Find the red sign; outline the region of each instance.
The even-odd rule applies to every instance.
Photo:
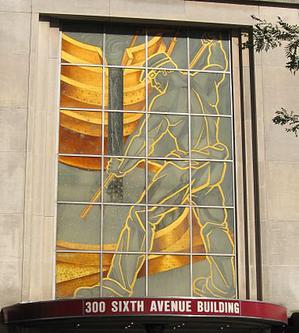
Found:
[[[261,302],[221,299],[181,298],[99,298],[95,299],[78,299],[18,304],[2,309],[3,313],[4,323],[38,320],[65,318],[75,318],[100,316],[104,317],[119,316],[176,316],[228,318],[251,318],[280,323],[282,324],[287,323],[287,313],[285,307],[274,304]]]

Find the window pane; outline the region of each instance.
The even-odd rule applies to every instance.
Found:
[[[193,259],[192,272],[193,272],[192,281],[193,296],[198,297],[229,298],[236,298],[236,284],[235,257],[226,256],[228,257],[220,256],[193,256],[192,259]]]
[[[149,142],[148,155],[152,157],[175,158],[188,158],[189,154],[189,120],[188,116],[178,115],[166,115],[161,114],[157,115],[149,115],[148,120],[148,138]]]
[[[184,113],[188,113],[188,85],[187,72],[181,71],[158,69],[149,69],[147,74],[148,78],[149,111],[154,112],[161,112]],[[175,69],[174,64],[170,60],[166,59],[166,63],[162,66]],[[157,60],[152,58],[152,65],[156,67],[160,64],[161,53]]]
[[[186,33],[170,29],[164,30],[151,30],[147,33],[149,34],[148,39],[148,67],[164,67],[163,61],[161,55],[164,55],[164,57],[170,58],[172,62],[177,68],[182,69],[186,69],[188,65],[187,52],[187,38]],[[152,59],[158,59],[158,57],[161,57],[161,63],[157,64],[157,62]]]
[[[99,283],[100,275],[100,255],[95,253],[91,254],[83,253],[56,253],[56,298],[83,298],[98,297],[100,296],[98,287],[93,288],[93,293],[90,292],[91,288]]]
[[[108,155],[113,156],[127,156],[144,157],[146,152],[145,151],[146,141],[145,143],[146,133],[145,115],[140,113],[116,112],[105,112],[105,127],[107,128],[107,132],[105,134],[105,145]]]
[[[148,186],[148,202],[151,204],[178,205],[187,204],[189,197],[189,161],[150,160],[149,163],[149,170],[153,170],[149,173]],[[155,218],[152,223],[156,223],[161,218],[155,214]]]
[[[145,261],[145,255],[141,254],[128,254],[118,253],[113,256],[109,254],[103,254],[103,262],[104,278],[102,283],[103,287],[103,297],[145,297],[145,277],[144,279],[145,271],[144,263]]]
[[[60,113],[60,129],[59,133],[60,137],[59,146],[59,153],[66,154],[93,154],[91,155],[101,154],[102,150],[101,146],[102,132],[102,112],[96,112],[70,111],[62,110]]]
[[[190,95],[191,113],[198,114],[227,115],[231,114],[231,105],[230,101],[231,97],[230,86],[230,75],[222,73],[204,72],[190,72]]]
[[[204,70],[215,71],[225,71],[229,70],[229,41],[228,37],[224,34],[219,33],[215,32],[190,32],[190,69]]]
[[[150,255],[149,258],[149,296],[190,296],[190,256],[160,255]]]
[[[142,29],[120,25],[115,25],[107,27],[106,32],[105,54],[108,65],[137,66],[144,66],[145,60],[145,37],[143,33]]]
[[[107,167],[107,171],[105,175],[104,188],[104,202],[118,202],[129,203],[144,202],[145,178],[145,159],[110,158]],[[114,178],[113,174],[118,175]]]
[[[60,162],[58,166],[58,201],[75,201],[88,202],[92,201],[99,202],[100,196],[94,200],[93,199],[94,194],[100,189],[101,183],[101,160],[98,158],[74,157],[70,157],[60,156]]]
[[[101,209],[99,205],[93,205],[86,215],[84,214],[88,205],[70,204],[59,204],[57,210],[57,249],[84,250],[100,250],[100,237],[101,215]]]
[[[204,253],[227,254],[235,254],[234,243],[234,213],[232,209],[220,208],[206,208],[194,207],[192,211],[193,224],[192,233],[193,237],[192,246],[193,246],[192,253]]]
[[[229,118],[212,117],[192,116],[191,119],[191,159],[209,159],[224,160],[232,158],[231,145],[231,138],[232,134],[231,125],[231,119]]]
[[[149,231],[148,239],[149,251],[153,252],[190,253],[190,207],[161,207],[150,206],[148,209]],[[154,221],[158,220],[158,224],[154,224],[150,221]],[[159,220],[156,216],[160,216]]]
[[[60,93],[60,106],[66,108],[92,108],[101,109],[103,102],[103,69],[100,67],[96,67],[61,65],[61,74],[60,78],[61,82]],[[108,72],[106,68],[105,73],[105,87],[108,87]],[[105,99],[106,97],[106,105],[108,96],[106,92]]]
[[[146,215],[146,210],[145,206],[129,206],[105,205],[104,208],[103,235],[103,250],[121,252],[145,252],[145,237],[146,223],[145,219]]]
[[[103,33],[95,31],[96,32],[66,32],[62,34],[62,44],[61,61],[64,63],[89,64],[99,65],[103,64]]]
[[[212,162],[204,162],[192,161],[192,203],[198,206],[202,205],[207,206],[229,206],[233,205],[233,190],[232,167],[232,163]]]

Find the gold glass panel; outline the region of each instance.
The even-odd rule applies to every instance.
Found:
[[[82,293],[81,288],[88,290],[99,283],[100,275],[100,255],[96,253],[85,253],[81,252],[77,253],[56,253],[56,298],[67,298],[80,297],[78,298],[90,297],[90,293]],[[93,297],[100,297],[98,290]]]
[[[61,83],[60,90],[60,106],[63,108],[91,108],[102,109],[103,105],[103,69],[100,67],[88,66],[62,65],[61,68],[61,74],[60,79]],[[104,85],[108,88],[108,70],[106,67],[105,72],[105,80]],[[105,88],[105,106],[107,105],[108,97],[107,88]]]
[[[148,237],[149,251],[153,252],[190,253],[190,207],[163,207],[149,206],[148,209]],[[152,221],[157,221],[156,225]],[[159,215],[159,221],[157,218]]]
[[[61,110],[60,115],[59,142],[59,153],[64,154],[86,154],[97,155],[102,153],[102,112],[73,111]]]
[[[96,31],[94,32],[64,32],[62,35],[61,58],[61,62],[65,63],[84,64],[103,65],[103,33]]]

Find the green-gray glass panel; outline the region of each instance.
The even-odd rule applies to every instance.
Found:
[[[232,163],[228,162],[206,162],[192,161],[192,204],[199,206],[201,205],[206,206],[233,206],[233,186],[232,167]]]
[[[103,230],[103,250],[118,252],[144,252],[145,248],[146,210],[145,206],[140,206],[134,205],[128,206],[108,205],[104,205]]]
[[[149,296],[190,296],[190,256],[161,255],[159,256],[149,256],[149,263],[148,261],[149,273],[148,283],[149,291]]]
[[[132,27],[120,25],[114,25],[106,27],[105,48],[105,54],[108,66],[109,65],[137,66],[138,67],[144,66],[145,60],[145,38],[144,31],[140,28],[136,27]]]
[[[202,297],[223,298],[232,299],[236,298],[236,276],[235,257],[226,256],[228,257],[220,256],[195,256],[191,257],[193,262],[192,267],[192,288],[194,297]]]
[[[189,161],[185,160],[148,160],[148,167],[149,172],[148,177],[148,204],[166,204],[172,206],[186,204],[188,200],[189,186]],[[157,209],[157,213],[153,213],[151,223],[157,224],[162,223],[161,217],[166,212],[166,208],[160,208],[163,210]]]
[[[202,70],[219,71],[228,71],[230,68],[229,43],[229,37],[226,33],[208,32],[201,32],[192,31],[190,34],[190,39],[189,43],[190,51],[190,59],[189,68],[192,69]]]
[[[231,102],[230,79],[230,74],[219,73],[195,72],[190,72],[190,95],[191,113],[195,114],[230,115],[231,113]]]
[[[148,31],[148,39],[149,47],[148,51],[149,55],[148,62],[148,67],[164,67],[169,68],[170,64],[180,69],[188,69],[187,37],[186,32],[169,29],[161,29],[159,30],[152,30]],[[157,52],[151,52],[152,48],[151,46],[155,43],[159,43],[160,46]],[[164,56],[163,60],[162,54]]]
[[[108,267],[109,270],[107,275],[106,273],[102,282],[103,290],[102,297],[115,297],[116,295],[120,297],[145,297],[145,254],[133,254],[115,253],[111,258],[111,254],[103,254],[103,262],[109,264],[107,263],[111,260],[111,266]]]
[[[67,160],[68,165],[63,163],[58,163],[58,201],[74,201],[87,202],[92,201],[93,196],[99,189],[101,185],[101,170],[88,170],[92,165],[100,169],[100,159],[96,158],[72,157],[59,157]],[[79,160],[80,165],[77,167],[69,165],[76,165]],[[100,200],[100,196],[96,201],[98,202]]]
[[[156,69],[152,70],[148,70],[147,77],[148,75],[148,84],[149,106],[149,112],[159,112],[184,113],[188,113],[188,79],[187,72]]]
[[[93,205],[88,214],[82,218],[82,214],[87,205],[79,204],[58,204],[57,213],[57,248],[67,248],[79,250],[100,250],[100,238],[101,216],[101,207],[98,205]]]
[[[212,117],[206,116],[191,116],[191,159],[207,159],[226,160],[232,158],[232,150],[231,143],[232,135],[231,122],[231,118]]]
[[[157,114],[152,114],[148,116],[148,153],[149,157],[176,158],[188,158],[189,154],[189,120],[188,116],[181,115]]]
[[[235,253],[234,244],[234,213],[233,209],[221,208],[207,208],[195,207],[192,209],[193,213],[192,244],[192,252],[195,253],[231,254],[231,255]]]

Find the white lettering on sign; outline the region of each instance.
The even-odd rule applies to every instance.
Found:
[[[115,313],[119,313],[138,312],[143,312],[144,310],[144,301],[142,300],[131,300],[125,301],[119,300],[117,301],[112,301],[111,306],[111,311]]]
[[[202,313],[217,313],[236,314],[240,314],[240,307],[238,302],[226,302],[218,301],[220,302],[212,301],[198,301],[197,304],[197,312]]]
[[[190,300],[152,300],[150,306],[150,312],[180,312],[182,313],[187,312],[191,312],[192,310],[191,306],[192,304]]]
[[[85,303],[85,313],[89,314],[96,313],[104,313],[106,310],[106,303],[102,301],[88,301],[86,302]]]

